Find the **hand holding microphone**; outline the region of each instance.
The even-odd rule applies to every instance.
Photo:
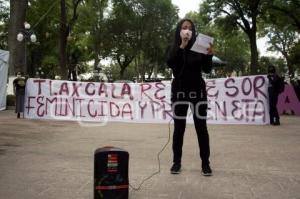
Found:
[[[180,33],[181,39],[181,43],[180,48],[184,49],[187,45],[192,36],[192,31],[188,29],[182,29]]]

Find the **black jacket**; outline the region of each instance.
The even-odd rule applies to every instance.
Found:
[[[167,62],[167,65],[172,69],[173,73],[174,79],[172,83],[172,92],[176,92],[180,91],[187,92],[194,91],[199,92],[204,91],[206,94],[206,88],[205,83],[202,77],[202,71],[206,73],[210,72],[212,68],[212,55],[207,55],[195,52],[188,49],[182,49],[179,47],[175,47],[169,51]]]
[[[271,73],[267,75],[267,77],[269,81],[269,85],[268,90],[269,94],[275,95],[279,95],[281,91],[280,91],[282,84],[281,86],[281,81],[279,76],[275,73]]]
[[[25,95],[26,80],[25,78],[17,77],[18,78],[14,79],[13,83],[15,95]]]

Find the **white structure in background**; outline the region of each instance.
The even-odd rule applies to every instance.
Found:
[[[6,94],[7,88],[7,84],[8,70],[8,66],[9,52],[0,49],[0,111],[5,110],[6,108],[6,100],[7,92]]]

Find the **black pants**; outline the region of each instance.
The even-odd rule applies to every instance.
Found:
[[[274,122],[279,122],[280,119],[279,116],[277,108],[278,96],[278,94],[274,92],[269,90],[269,106],[270,122],[272,124],[274,124]]]
[[[200,152],[200,157],[202,161],[202,165],[205,164],[209,164],[210,149],[209,144],[209,135],[207,129],[206,117],[207,115],[207,102],[202,99],[200,102],[205,103],[200,105],[199,106],[199,100],[180,100],[172,101],[172,105],[174,121],[174,125],[173,144],[172,146],[173,150],[173,163],[181,163],[182,153],[183,141],[186,125],[186,120],[187,112],[190,105],[193,115],[194,125],[196,130]]]

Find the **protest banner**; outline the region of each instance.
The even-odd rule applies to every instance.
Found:
[[[278,100],[277,107],[279,114],[291,114],[295,115],[300,116],[300,102],[295,91],[294,87],[291,85],[286,84],[285,87],[284,91],[279,95]]]
[[[149,123],[168,123],[172,118],[170,96],[171,87],[170,83],[157,82],[151,83],[118,83],[96,82],[77,82],[43,79],[29,79],[26,84],[25,117],[33,119],[52,119],[78,121],[99,122],[117,121],[124,122]],[[217,79],[206,79],[208,100],[208,113],[207,117],[208,123],[221,124],[265,124],[269,123],[268,105],[267,82],[266,76],[249,76],[243,77]],[[191,113],[189,111],[187,120],[188,124],[193,122]]]

